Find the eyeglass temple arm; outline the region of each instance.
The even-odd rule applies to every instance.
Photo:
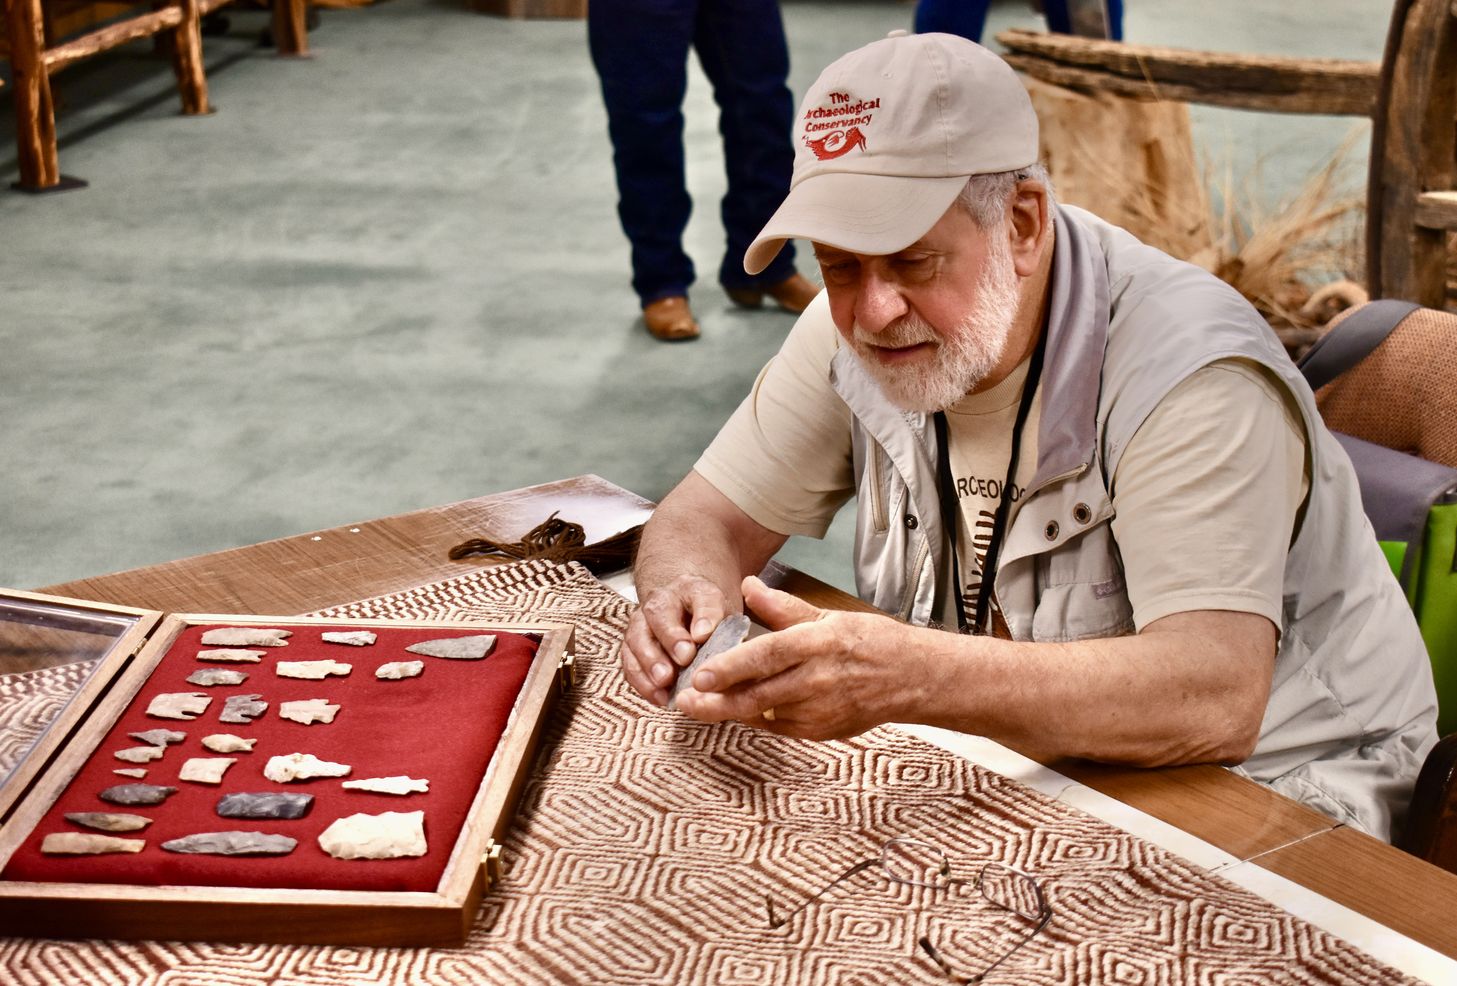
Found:
[[[1038,923],[1032,930],[994,962],[977,975],[963,978],[958,976],[926,936],[920,936],[919,944],[926,953],[938,966],[948,978],[967,986],[983,982],[994,970],[1019,949],[1043,931],[1053,915],[1052,909],[1044,903]]]
[[[769,927],[772,931],[782,926],[814,902],[838,885],[865,870],[880,863],[881,859],[877,857],[855,864],[793,909],[782,916],[776,917],[774,904],[771,896],[766,894],[765,899],[768,916]]]

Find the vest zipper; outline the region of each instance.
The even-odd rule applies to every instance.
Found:
[[[913,578],[907,578],[905,589],[900,608],[899,619],[906,621],[910,620],[914,609],[916,592],[921,582],[921,572],[930,549],[930,538],[922,535],[913,568],[909,570],[918,574]],[[934,619],[936,615],[934,612],[929,615]],[[936,577],[936,573],[932,573],[933,581]]]
[[[873,528],[876,534],[884,534],[888,529],[888,521],[882,488],[881,459],[882,450],[879,442],[872,438],[870,440],[871,508]]]

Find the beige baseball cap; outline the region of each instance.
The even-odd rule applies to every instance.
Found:
[[[789,195],[745,253],[744,268],[753,275],[765,269],[788,238],[803,237],[857,253],[880,255],[897,252],[915,242],[943,216],[971,175],[1017,170],[1038,161],[1038,122],[1026,90],[1006,61],[982,46],[956,35],[895,33],[850,53],[831,64],[808,90],[794,124],[795,163]]]

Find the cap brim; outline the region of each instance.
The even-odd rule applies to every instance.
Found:
[[[968,180],[966,176],[933,177],[905,177],[832,172],[814,175],[796,185],[745,253],[744,268],[748,274],[757,274],[768,266],[788,238],[803,238],[860,254],[883,255],[898,252],[918,240],[944,215]]]

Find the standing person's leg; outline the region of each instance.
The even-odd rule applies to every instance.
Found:
[[[682,105],[687,83],[686,66],[697,0],[593,0],[588,6],[588,37],[592,59],[599,76],[607,112],[619,198],[618,215],[631,245],[632,284],[645,310],[667,299],[679,299],[682,316],[677,327],[658,331],[649,319],[649,329],[662,338],[688,338],[698,333],[686,306],[686,293],[695,276],[693,265],[680,243],[692,207],[685,180]]]
[[[1121,0],[1102,0],[1101,4],[1093,0],[1044,0],[1044,12],[1050,32],[1106,38],[1119,41],[1123,40],[1122,23],[1123,9]],[[1076,6],[1080,8],[1092,3],[1094,8],[1101,5],[1101,12],[1094,10],[1093,18],[1076,16],[1080,12],[1069,8]],[[1093,22],[1101,20],[1106,27],[1106,35],[1093,28]]]
[[[914,19],[914,32],[919,33],[950,33],[980,43],[991,0],[920,0],[917,6]]]
[[[736,303],[755,308],[767,292],[785,307],[798,312],[812,299],[817,289],[795,273],[793,244],[787,244],[770,266],[756,277],[743,271],[743,253],[787,195],[793,166],[794,150],[791,143],[794,103],[787,86],[789,56],[778,0],[701,0],[693,42],[720,109],[719,128],[723,138],[728,187],[720,209],[726,235],[726,250],[718,278]]]

